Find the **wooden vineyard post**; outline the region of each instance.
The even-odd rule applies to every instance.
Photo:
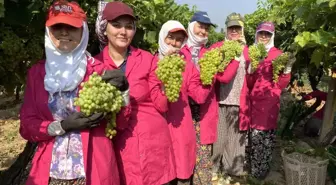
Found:
[[[325,106],[324,117],[322,126],[319,138],[319,141],[322,142],[327,134],[330,132],[333,126],[334,116],[336,101],[336,80],[334,72],[333,72],[332,76],[329,81],[328,86],[328,91],[327,100]]]

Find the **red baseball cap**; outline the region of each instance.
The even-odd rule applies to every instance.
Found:
[[[49,9],[47,17],[46,26],[52,26],[56,24],[60,24],[60,23],[69,25],[75,27],[79,28],[83,26],[83,21],[86,21],[86,15],[82,8],[81,8],[77,2],[69,2],[65,0],[59,0],[61,1],[56,1]]]
[[[271,22],[263,22],[259,24],[257,28],[257,32],[264,31],[271,32],[269,33],[274,33],[275,29],[275,27],[273,23]]]
[[[185,29],[181,28],[175,28],[173,29],[168,32],[174,33],[175,32],[182,31],[186,36],[187,38],[188,36],[188,35]]]
[[[127,15],[131,17],[136,20],[137,18],[138,20],[137,16],[134,15],[133,9],[126,4],[122,2],[118,1],[115,1],[107,3],[103,11],[103,19],[105,19],[109,21],[113,20],[123,15]]]

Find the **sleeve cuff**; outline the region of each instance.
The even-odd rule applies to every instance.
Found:
[[[121,94],[123,98],[123,106],[128,106],[130,102],[129,91],[129,89],[128,89],[125,91],[121,92]]]
[[[283,73],[286,74],[292,73],[291,72],[291,67],[287,67],[285,68]]]
[[[49,135],[52,136],[58,136],[62,135],[66,133],[61,126],[61,123],[58,121],[55,121],[51,122],[48,126],[47,130]]]

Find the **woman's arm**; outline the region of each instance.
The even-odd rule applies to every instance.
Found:
[[[20,110],[20,133],[23,138],[29,141],[34,142],[44,141],[49,140],[54,138],[55,137],[49,135],[48,132],[48,127],[53,120],[46,120],[42,118],[43,117],[39,115],[39,113],[36,109],[36,107],[34,87],[33,82],[34,82],[33,69],[28,70],[28,74],[24,96],[24,100]]]

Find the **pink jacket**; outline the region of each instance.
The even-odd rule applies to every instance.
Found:
[[[182,179],[188,179],[193,173],[196,161],[196,136],[195,129],[193,123],[188,97],[190,97],[199,104],[203,104],[207,98],[209,93],[212,89],[212,86],[202,86],[200,79],[199,72],[196,68],[194,64],[186,60],[186,65],[185,70],[183,74],[183,84],[182,84],[180,96],[177,102],[171,103],[168,104],[167,120],[168,122],[173,145],[175,157],[177,178]]]
[[[176,178],[175,165],[173,149],[167,122],[163,114],[168,110],[167,100],[165,96],[161,91],[161,82],[156,78],[155,71],[157,62],[152,54],[143,50],[131,47],[130,54],[127,61],[125,74],[128,80],[130,87],[130,98],[131,114],[127,123],[128,127],[123,130],[119,131],[114,140],[117,159],[121,180],[121,184],[134,185],[162,185]],[[100,54],[95,57],[102,61],[107,69],[115,69],[117,68],[108,53],[108,45]]]
[[[32,161],[32,167],[26,183],[28,185],[47,185],[49,180],[50,166],[53,146],[55,137],[49,136],[47,130],[48,125],[54,120],[52,115],[48,107],[48,92],[44,90],[45,61],[41,61],[34,65],[28,72],[28,76],[24,98],[24,101],[20,111],[20,133],[23,138],[31,142],[38,142],[38,147],[36,152]],[[86,184],[91,185],[119,185],[119,177],[116,158],[111,140],[105,137],[105,130],[106,124],[101,124],[100,126],[89,130],[82,130],[81,135],[83,147],[84,159],[84,164],[86,176]],[[95,61],[92,65],[92,60],[89,60],[84,81],[88,80],[88,76],[95,71],[101,72],[103,68],[100,61]],[[124,115],[120,117],[127,117],[128,112],[126,107],[123,111]]]
[[[229,83],[235,75],[239,65],[238,61],[233,60],[226,68],[225,71],[216,75],[215,84],[215,88],[212,89],[207,98],[204,104],[200,104],[200,114],[201,118],[200,125],[200,130],[201,144],[210,144],[214,143],[217,139],[217,135],[218,113],[218,105],[219,87],[219,83]],[[192,61],[192,58],[190,49],[188,46],[184,46],[181,51],[185,56],[187,61]],[[216,48],[222,46],[223,42],[219,42],[212,45],[209,49]],[[208,49],[202,47],[199,55],[200,59]]]
[[[247,75],[248,81],[248,85],[251,92],[250,98],[251,112],[251,122],[250,127],[256,129],[263,130],[267,130],[276,129],[277,125],[277,120],[279,112],[280,106],[280,97],[282,89],[286,88],[289,83],[292,74],[281,74],[279,77],[279,81],[276,83],[273,82],[272,61],[282,53],[281,51],[274,47],[269,50],[267,58],[263,62],[259,64],[257,69],[252,75]]]

